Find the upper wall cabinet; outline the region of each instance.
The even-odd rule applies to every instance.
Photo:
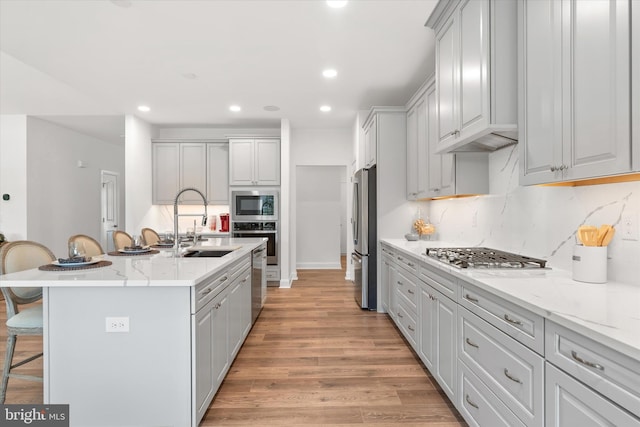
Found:
[[[633,115],[632,121],[633,123],[632,135],[633,139],[632,145],[633,161],[633,171],[640,171],[640,107],[636,107],[640,105],[640,29],[640,7],[632,7],[632,28],[637,28],[632,33],[632,77],[631,85],[633,90],[632,97],[632,105],[637,106],[631,110]]]
[[[409,103],[407,113],[407,157],[406,161],[407,187],[407,200],[415,200],[427,197],[427,193],[429,184],[429,170],[427,164],[429,158],[427,132],[427,107],[426,94],[423,87]],[[428,86],[433,87],[433,81],[429,81]]]
[[[238,138],[234,138],[229,140],[230,179],[228,184],[233,185],[251,186],[258,185],[280,185],[280,140],[273,138],[254,139]]]
[[[517,17],[516,1],[511,0],[440,0],[425,26],[435,29],[436,43],[436,80],[438,152],[493,150],[514,143],[517,138],[517,57],[516,27]]]
[[[228,143],[203,143],[156,142],[152,144],[152,178],[153,193],[152,204],[173,204],[177,193],[180,189],[188,187],[195,188],[202,192],[210,204],[228,204]],[[188,204],[202,204],[202,200],[196,193],[188,192],[181,196],[181,203]],[[224,171],[224,177],[220,174]]]
[[[629,25],[631,2],[616,0],[520,0],[518,13],[519,27],[519,63],[522,80],[520,86],[520,152],[521,184],[525,185],[582,179],[631,172],[631,158],[630,29]]]
[[[378,137],[377,132],[377,118],[374,114],[365,122],[364,127],[364,167],[369,168],[377,163],[377,141]]]
[[[229,143],[207,143],[207,192],[206,196],[209,203],[217,205],[229,205]]]

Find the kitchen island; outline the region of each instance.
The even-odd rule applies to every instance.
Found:
[[[251,251],[265,244],[264,239],[247,239],[219,238],[197,244],[208,249],[235,249],[228,254],[215,258],[196,258],[176,257],[172,250],[163,250],[153,255],[103,256],[111,265],[99,268],[67,271],[43,271],[36,269],[0,276],[0,286],[43,286],[44,336],[44,403],[70,404],[70,426],[197,426],[251,328]]]

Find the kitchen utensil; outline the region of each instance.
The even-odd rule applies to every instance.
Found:
[[[578,230],[578,237],[584,246],[598,246],[598,229],[594,226],[580,226]]]
[[[599,242],[599,246],[608,246],[611,241],[612,240],[615,233],[615,230],[613,226],[609,225],[606,226],[606,230],[604,234],[601,238]]]

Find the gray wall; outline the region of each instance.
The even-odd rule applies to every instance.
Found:
[[[27,118],[27,238],[41,243],[50,248],[57,257],[67,256],[67,239],[74,234],[86,234],[100,241],[101,225],[101,169],[120,173],[120,218],[124,220],[124,147],[108,143],[41,119],[31,117]],[[79,168],[77,164],[80,159],[87,167]]]

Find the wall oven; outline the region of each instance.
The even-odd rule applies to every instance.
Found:
[[[255,191],[232,191],[232,222],[262,221],[269,221],[273,222],[278,220],[278,211],[279,207],[278,192],[265,190]]]
[[[252,238],[258,238],[267,237],[267,265],[278,265],[278,232],[277,221],[256,221],[254,222],[233,222],[232,237],[239,238],[243,237]]]

